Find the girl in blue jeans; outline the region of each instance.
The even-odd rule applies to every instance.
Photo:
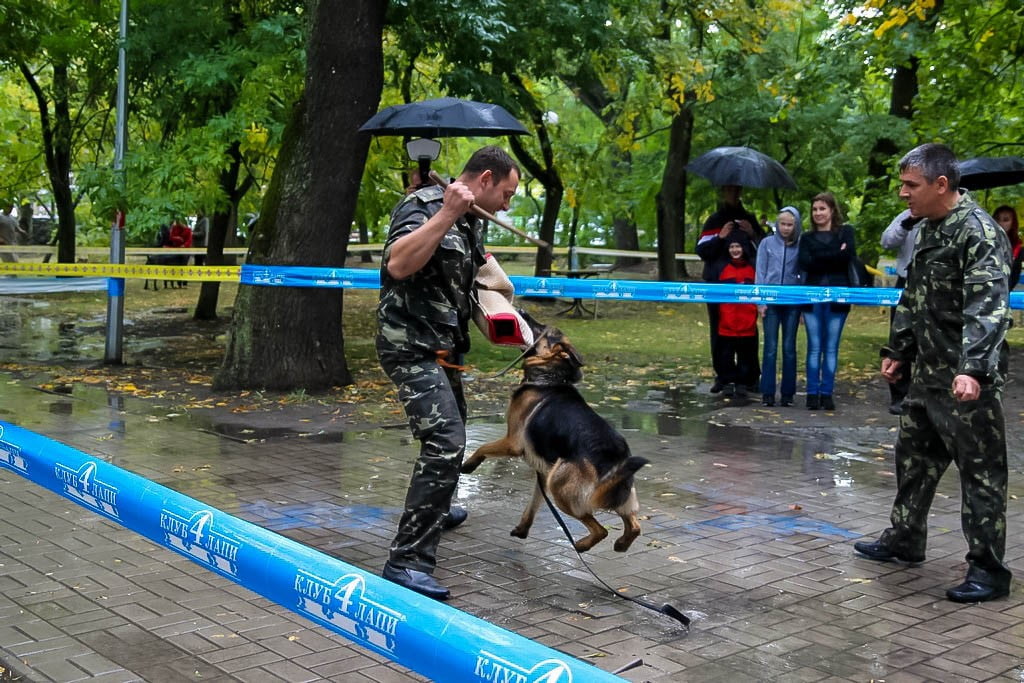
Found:
[[[780,331],[782,339],[782,368],[780,406],[791,406],[796,389],[796,336],[801,312],[799,305],[759,305],[758,309],[762,318],[764,338],[761,379],[760,386],[763,406],[775,406],[776,372]],[[800,213],[795,207],[787,206],[782,209],[777,218],[775,233],[764,239],[758,247],[756,267],[756,283],[766,285],[799,285],[803,281],[798,262],[798,244],[802,227]]]
[[[805,281],[808,286],[835,287],[851,287],[849,276],[850,263],[856,252],[853,228],[843,223],[843,218],[835,197],[828,191],[815,196],[812,203],[812,229],[799,240],[799,264],[805,275]],[[807,409],[835,410],[833,395],[841,334],[850,308],[849,304],[820,303],[803,305],[804,324],[807,336]]]

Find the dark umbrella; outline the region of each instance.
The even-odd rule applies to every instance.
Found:
[[[960,186],[972,190],[979,190],[1016,184],[1024,181],[1024,158],[1010,156],[1006,157],[980,157],[962,161],[959,165],[961,176]]]
[[[717,186],[733,185],[745,187],[764,188],[772,187],[797,189],[796,184],[783,166],[777,161],[749,147],[724,146],[712,149],[696,159],[687,166],[687,170],[707,179]]]
[[[430,138],[449,137],[493,136],[528,133],[527,129],[507,111],[499,105],[447,97],[387,107],[370,118],[359,130],[377,135],[399,135]]]

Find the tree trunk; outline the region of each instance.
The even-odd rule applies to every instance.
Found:
[[[884,197],[890,193],[890,180],[892,176],[892,158],[900,151],[897,142],[887,136],[877,139],[868,157],[868,176],[862,203],[859,242],[864,248],[858,250],[858,255],[864,263],[875,264],[879,253],[879,241],[882,232],[892,218],[875,207],[887,206]],[[917,73],[919,62],[917,58],[912,56],[907,63],[896,67],[891,82],[890,115],[910,120],[913,116],[913,101],[918,92]]]
[[[58,244],[58,263],[74,263],[76,225],[70,179],[72,150],[71,145],[71,119],[69,97],[70,91],[67,64],[58,62],[53,65],[53,118],[51,118],[48,98],[27,64],[19,61],[18,67],[35,97],[39,112],[44,148],[45,165],[53,194],[54,205],[58,214],[58,226],[56,237]]]
[[[229,166],[221,171],[218,184],[229,200],[227,210],[214,212],[208,228],[207,242],[206,265],[215,266],[225,265],[224,251],[225,243],[229,230],[233,233],[237,220],[238,205],[253,183],[252,177],[247,174],[245,179],[239,186],[238,179],[242,166],[242,159],[240,151],[240,143],[234,142],[226,154],[231,160]],[[216,310],[219,296],[220,283],[215,281],[203,281],[193,318],[197,320],[217,320]]]
[[[554,161],[553,149],[544,118],[544,114],[517,74],[508,74],[509,79],[517,88],[519,100],[534,124],[543,159],[543,165],[533,157],[516,136],[509,137],[511,146],[518,160],[545,188],[545,199],[539,231],[539,238],[553,245],[556,226],[564,192],[564,185]],[[535,261],[535,276],[548,275],[552,267],[552,251],[547,249],[538,249]]]
[[[338,267],[345,263],[346,248],[370,138],[357,130],[377,109],[383,82],[382,33],[387,0],[352,0],[346,4],[314,0],[310,5],[311,28],[307,55],[306,89],[289,122],[255,233],[250,236],[249,263],[263,265],[296,265]],[[263,388],[275,390],[306,389],[315,390],[352,383],[344,354],[341,291],[332,289],[242,286],[238,294],[224,362],[213,383],[216,389]]]
[[[675,255],[684,251],[685,237],[685,215],[687,180],[686,166],[689,162],[692,141],[693,115],[690,109],[684,105],[672,120],[665,166],[660,189],[657,196],[658,280],[673,281],[679,279]]]

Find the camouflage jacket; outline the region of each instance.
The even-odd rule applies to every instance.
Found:
[[[1005,232],[964,192],[950,214],[940,221],[923,220],[918,223],[919,230],[913,256],[908,268],[907,282],[896,311],[887,346],[882,348],[882,355],[898,360],[913,360],[913,381],[929,388],[949,390],[955,375],[964,374],[974,377],[983,385],[1001,386],[1007,369],[1006,333],[1011,324],[1009,301],[1010,246]]]
[[[485,262],[481,221],[473,216],[462,216],[444,237],[426,265],[407,279],[397,280],[388,274],[387,266],[392,245],[399,239],[420,227],[439,211],[443,203],[443,189],[430,185],[407,195],[392,212],[391,223],[382,258],[380,296],[377,313],[379,331],[376,341],[378,354],[414,357],[433,356],[438,349],[462,354],[470,348],[469,324],[471,317],[470,295],[478,269]]]

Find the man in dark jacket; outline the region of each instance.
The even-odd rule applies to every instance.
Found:
[[[732,185],[721,187],[721,199],[717,211],[706,220],[696,246],[696,252],[703,262],[702,279],[706,282],[717,282],[717,274],[715,264],[725,256],[726,245],[724,240],[734,229],[742,231],[751,241],[755,247],[766,233],[755,216],[744,208],[740,199],[743,187]],[[719,303],[707,303],[709,323],[711,355],[715,378],[710,393],[720,393],[725,385],[723,377],[724,370],[721,366],[718,329],[719,325]],[[757,386],[748,388],[752,391],[757,391]]]
[[[906,200],[920,232],[887,344],[882,350],[882,375],[891,383],[900,376],[905,362],[913,361],[913,372],[895,449],[898,488],[891,515],[891,525],[876,542],[857,542],[854,549],[872,560],[918,563],[925,559],[928,512],[942,474],[952,461],[959,468],[962,492],[962,528],[968,543],[966,580],[946,594],[954,602],[980,602],[1008,595],[1012,574],[1003,561],[1006,535],[1007,456],[1001,395],[1007,367],[1006,332],[1011,323],[1008,292],[1010,245],[1003,230],[965,193],[958,192],[959,168],[953,152],[943,145],[926,144],[912,150],[900,161],[901,197]]]
[[[506,210],[519,182],[519,169],[509,155],[498,147],[484,147],[472,155],[459,177],[444,189],[432,185],[413,191],[394,209],[382,259],[376,347],[383,369],[397,387],[413,434],[421,443],[420,453],[411,479],[401,520],[382,574],[385,578],[435,599],[448,599],[449,590],[432,577],[441,530],[454,527],[466,519],[466,510],[451,506],[465,449],[466,408],[458,360],[469,348],[470,297],[478,269],[485,263],[481,220],[469,212],[473,204],[491,213]]]

